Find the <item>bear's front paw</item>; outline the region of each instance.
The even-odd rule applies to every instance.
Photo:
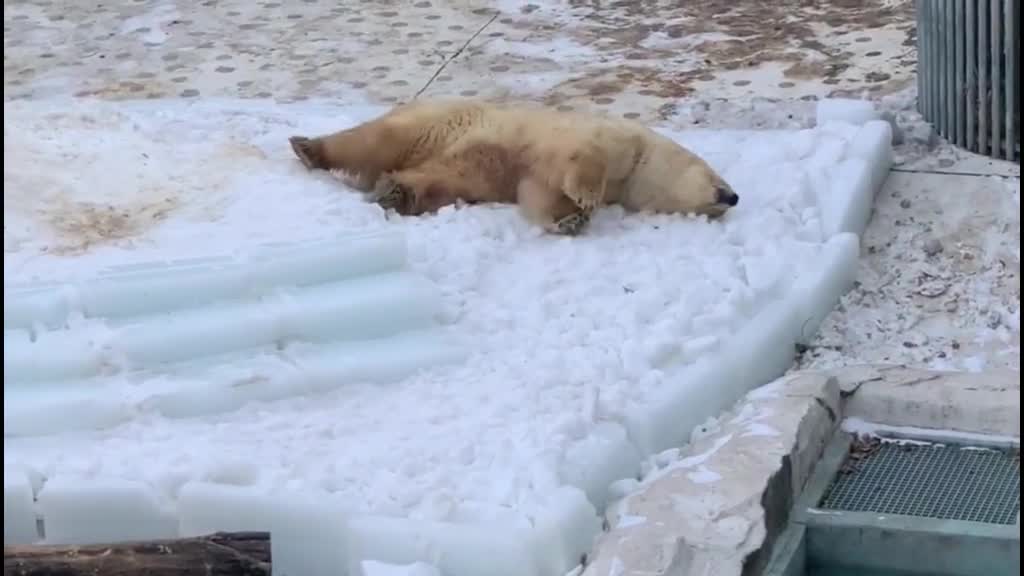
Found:
[[[386,210],[392,209],[401,214],[408,212],[412,202],[412,190],[408,187],[393,180],[387,177],[379,179],[372,196],[373,201]]]
[[[579,211],[571,214],[558,220],[554,223],[554,230],[559,234],[569,236],[575,236],[580,234],[590,221],[590,215],[589,211]]]
[[[599,195],[590,190],[582,189],[577,189],[575,190],[567,191],[567,195],[582,211],[589,212],[597,208],[601,203],[601,199]]]

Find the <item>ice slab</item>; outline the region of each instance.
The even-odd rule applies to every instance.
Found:
[[[388,564],[374,561],[364,561],[361,565],[361,569],[360,576],[442,576],[440,572],[433,566],[420,562],[403,565]]]
[[[130,404],[116,395],[103,394],[104,389],[92,386],[85,382],[63,383],[57,387],[40,387],[34,388],[16,387],[4,391],[4,436],[8,438],[55,434],[80,430],[101,430],[131,419],[134,415]]]
[[[543,576],[563,574],[570,570],[591,547],[601,528],[600,520],[583,493],[573,488],[563,487],[550,494],[546,501],[525,516],[520,512],[511,511],[507,517],[492,523],[456,523],[413,521],[398,518],[358,517],[350,520],[349,559],[356,561],[375,560],[395,564],[422,562],[435,566],[446,576]]]
[[[100,270],[87,280],[62,284],[52,282],[5,285],[4,327],[29,329],[41,326],[52,329],[64,326],[73,315],[112,319],[163,313],[176,310],[202,307],[211,303],[249,298],[282,288],[308,286],[397,271],[406,265],[405,238],[394,232],[370,233],[341,235],[331,239],[288,244],[278,243],[252,247],[242,254],[170,259],[115,266]]]
[[[817,188],[823,228],[826,237],[844,233],[862,234],[867,226],[871,213],[875,195],[884,183],[890,170],[892,153],[891,142],[891,128],[887,122],[873,121],[861,126],[850,143],[847,157],[840,163],[837,172],[830,174],[831,185]]]
[[[271,529],[272,576],[334,576],[340,573],[353,573],[358,563],[350,557],[350,533],[348,511],[328,497],[318,496],[314,494],[295,494],[278,499]]]
[[[37,518],[35,510],[33,489],[28,476],[20,471],[13,469],[9,470],[5,462],[4,481],[4,546],[34,543],[40,539],[37,529]]]
[[[797,341],[805,344],[810,342],[826,317],[834,308],[841,298],[852,286],[855,278],[860,250],[860,237],[851,233],[844,233],[833,236],[825,245],[817,269],[806,272],[795,284],[790,299],[800,307],[800,328]]]
[[[200,536],[222,531],[271,531],[277,511],[274,505],[279,501],[264,491],[251,486],[244,486],[217,484],[209,482],[190,482],[182,486],[178,496],[177,509],[179,523],[178,532],[181,537]]]
[[[38,494],[38,506],[44,521],[45,544],[79,544],[175,538],[177,534],[177,520],[172,511],[163,506],[150,487],[141,482],[118,479],[89,479],[66,477],[50,478]]]
[[[604,509],[609,500],[609,488],[614,482],[623,478],[635,477],[640,471],[642,456],[634,444],[630,442],[626,429],[617,423],[601,422],[585,437],[568,447],[560,467],[560,477],[566,484],[580,488],[598,509]]]
[[[431,326],[439,306],[439,297],[431,283],[412,273],[391,273],[279,292],[258,299],[216,304],[164,314],[145,316],[120,326],[87,325],[79,329],[40,332],[34,340],[14,339],[5,343],[5,385],[23,383],[92,377],[119,367],[129,370],[153,368],[163,364],[222,354],[295,340],[314,342],[380,338],[402,332]],[[53,361],[40,362],[47,356]]]
[[[378,339],[290,345],[281,349],[262,350],[202,361],[185,362],[159,370],[127,375],[116,379],[107,377],[26,384],[7,387],[4,408],[4,434],[10,437],[55,434],[77,431],[106,429],[146,413],[172,418],[190,418],[236,410],[249,403],[266,402],[310,394],[320,394],[348,385],[393,382],[421,370],[458,361],[465,353],[460,344],[435,331],[416,331]]]
[[[880,119],[880,113],[872,101],[841,98],[825,98],[818,101],[816,107],[816,121],[819,126],[833,122],[837,122],[861,125],[871,121]]]

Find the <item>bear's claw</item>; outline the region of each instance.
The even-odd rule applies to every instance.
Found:
[[[571,214],[555,222],[555,228],[556,232],[563,235],[572,236],[579,235],[590,221],[590,213],[586,211],[579,211]]]
[[[386,210],[393,209],[400,214],[409,203],[411,191],[408,187],[391,180],[382,180],[378,186],[374,193],[373,201]]]
[[[597,195],[588,191],[572,190],[566,195],[583,211],[591,211],[597,208],[600,203],[600,200]]]

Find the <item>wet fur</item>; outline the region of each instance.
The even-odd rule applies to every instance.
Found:
[[[356,187],[372,194],[375,201],[404,215],[421,215],[458,202],[474,203],[487,202],[517,203],[526,218],[552,232],[577,235],[586,225],[593,211],[604,204],[620,204],[626,210],[721,215],[739,200],[729,186],[706,162],[673,141],[636,122],[586,114],[560,112],[537,106],[492,104],[476,101],[420,101],[396,107],[382,116],[352,128],[314,138],[295,136],[289,140],[294,152],[307,168],[341,171],[355,177]]]

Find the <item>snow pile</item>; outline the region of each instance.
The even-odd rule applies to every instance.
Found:
[[[790,366],[795,342],[807,338],[852,280],[860,234],[877,184],[888,166],[890,129],[884,121],[858,126],[837,121],[800,132],[690,132],[673,135],[719,169],[742,197],[739,206],[721,221],[603,210],[583,237],[553,237],[527,224],[510,205],[449,209],[425,218],[388,217],[328,175],[306,172],[291,156],[286,137],[335,130],[377,112],[340,110],[309,104],[271,108],[255,103],[5,103],[5,278],[22,282],[77,282],[110,265],[250,252],[251,246],[271,242],[310,242],[345,234],[400,232],[407,241],[409,271],[431,281],[439,294],[439,334],[467,351],[463,362],[419,365],[417,371],[381,384],[372,370],[346,373],[326,387],[268,396],[240,394],[207,414],[191,403],[178,415],[147,402],[134,403],[103,430],[63,432],[57,414],[35,411],[31,437],[5,437],[5,469],[26,470],[47,478],[40,495],[74,484],[108,494],[124,481],[148,487],[151,514],[126,524],[160,526],[164,512],[177,513],[180,533],[219,529],[243,516],[294,541],[311,517],[325,517],[344,544],[323,542],[353,567],[365,559],[400,565],[425,561],[447,575],[561,574],[588,550],[613,482],[639,474],[642,458],[687,440],[694,426]],[[246,357],[228,357],[191,375],[190,401],[203,405],[202,387],[240,370],[259,378],[262,365]],[[382,366],[405,361],[417,348],[389,342],[372,351]],[[106,382],[77,392],[95,401],[124,391]],[[147,376],[133,381],[136,390],[160,390],[167,382]],[[121,329],[115,320],[86,319],[111,332]],[[56,522],[78,513],[49,506]],[[316,502],[305,508],[293,504],[299,492]],[[5,430],[15,402],[5,401]],[[59,492],[49,502],[68,502]]]

